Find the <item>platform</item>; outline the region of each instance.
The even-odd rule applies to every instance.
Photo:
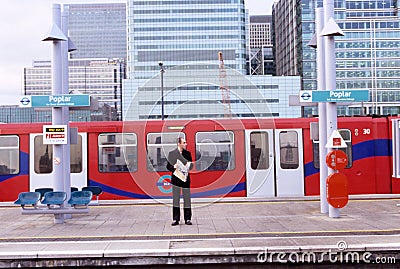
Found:
[[[193,199],[193,226],[187,226],[182,220],[180,226],[171,226],[172,218],[171,201],[100,201],[100,206],[90,206],[90,214],[76,215],[61,224],[53,224],[53,215],[21,215],[20,208],[9,203],[2,203],[0,207],[0,268],[62,266],[81,266],[87,268],[91,266],[114,265],[119,268],[150,265],[185,264],[195,264],[207,266],[217,263],[220,267],[234,263],[238,265],[251,265],[253,269],[271,262],[277,265],[286,265],[294,262],[308,266],[310,262],[325,264],[358,262],[375,269],[380,265],[396,267],[400,265],[400,207],[395,206],[400,202],[400,196],[352,197],[347,206],[341,210],[341,218],[332,218],[320,213],[319,201],[315,198],[301,199],[278,199],[273,200],[259,199]]]

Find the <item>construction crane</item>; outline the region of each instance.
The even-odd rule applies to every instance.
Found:
[[[232,116],[230,100],[230,94],[227,81],[227,75],[224,64],[223,56],[222,51],[218,52],[219,62],[219,68],[220,88],[222,96],[222,100],[224,108],[224,117],[230,117]]]

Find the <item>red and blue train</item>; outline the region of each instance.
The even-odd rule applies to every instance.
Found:
[[[99,186],[104,190],[101,199],[162,199],[171,197],[170,173],[166,169],[168,152],[176,147],[176,139],[181,136],[186,138],[188,145],[194,159],[194,166],[191,171],[192,197],[297,197],[319,195],[319,162],[318,141],[310,138],[310,127],[312,122],[317,122],[318,118],[292,118],[265,119],[224,119],[160,120],[117,122],[100,122],[70,123],[69,127],[78,129],[77,143],[71,145],[70,168],[71,186],[79,188],[86,186]],[[349,194],[387,194],[400,193],[400,179],[393,175],[393,154],[392,121],[398,117],[338,117],[339,131],[346,143],[349,162],[343,173],[347,175]],[[53,167],[63,163],[59,156],[53,156],[53,146],[43,142],[43,123],[33,123],[22,126],[18,124],[2,124],[0,128],[0,201],[14,201],[20,192],[29,191],[44,187],[52,187],[55,180],[63,180],[54,177]]]

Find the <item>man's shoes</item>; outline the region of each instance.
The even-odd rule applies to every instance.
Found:
[[[187,225],[192,225],[192,222],[190,220],[186,220],[185,223]]]
[[[175,226],[179,225],[179,221],[173,221],[171,225],[174,226]]]

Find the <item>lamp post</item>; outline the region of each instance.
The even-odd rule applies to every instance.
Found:
[[[163,79],[163,75],[165,71],[163,66],[163,62],[162,61],[158,61],[160,62],[158,63],[160,67],[161,81],[161,119],[164,120],[164,90]]]

